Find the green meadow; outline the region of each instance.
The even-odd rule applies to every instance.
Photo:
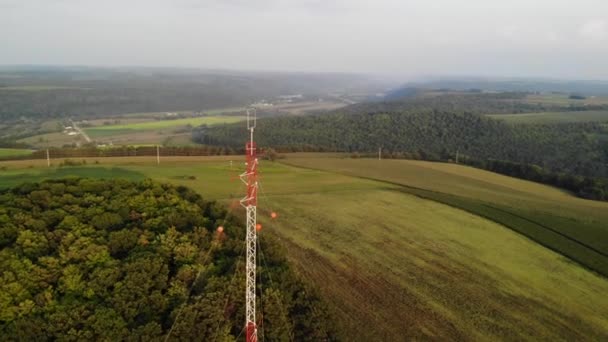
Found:
[[[143,131],[158,130],[175,128],[189,125],[194,126],[199,126],[204,124],[209,125],[215,125],[227,123],[233,123],[245,120],[245,117],[237,116],[206,116],[204,117],[199,117],[169,120],[158,120],[145,122],[114,125],[106,125],[87,128],[85,130],[88,135],[92,138],[99,137],[103,137],[133,133],[137,133]]]
[[[27,149],[22,149],[4,148],[0,148],[0,158],[5,157],[21,156],[30,154],[34,151]]]

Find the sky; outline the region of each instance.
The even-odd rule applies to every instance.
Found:
[[[608,79],[608,0],[276,0],[0,0],[0,65],[25,64],[60,65],[191,67],[222,69],[368,73],[410,76],[486,76]]]

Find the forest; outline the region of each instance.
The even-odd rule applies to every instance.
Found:
[[[376,153],[381,147],[385,154],[399,158],[445,161],[453,160],[460,156],[460,161],[469,160],[476,166],[565,188],[585,198],[604,199],[608,188],[608,127],[603,123],[588,122],[526,125],[511,125],[472,113],[457,113],[428,109],[424,112],[375,112],[356,114],[338,113],[312,116],[271,118],[258,120],[257,131],[260,146],[271,146],[280,151],[332,151],[358,153]],[[201,143],[237,148],[243,127],[236,125],[202,127],[194,131],[193,138]],[[502,167],[512,163],[530,168],[539,167],[542,172],[532,177],[523,177],[521,172],[516,172],[510,167]],[[499,168],[496,161],[505,161]]]
[[[215,202],[208,202],[191,190],[146,180],[138,182],[71,178],[38,183],[26,183],[0,193],[0,333],[4,341],[89,340],[157,341],[167,340],[234,341],[241,333],[244,322],[244,269],[243,246],[244,230],[233,216]],[[277,243],[263,236],[259,242],[264,258],[259,268],[259,336],[270,341],[329,341],[335,339],[330,318],[314,287],[302,282],[287,263],[284,252]]]
[[[608,179],[602,178],[586,177],[564,173],[550,172],[537,165],[518,163],[496,160],[472,160],[465,157],[460,160],[466,164],[494,172],[504,174],[510,176],[550,185],[568,190],[580,197],[595,200],[608,201]]]
[[[593,177],[608,177],[608,127],[601,123],[578,123],[511,126],[499,121],[468,113],[458,114],[449,112],[433,111],[429,113],[377,113],[320,115],[316,116],[271,118],[258,120],[257,130],[259,145],[296,150],[312,149],[330,151],[355,152],[377,152],[381,146],[386,152],[406,152],[424,155],[422,159],[434,160],[443,155],[453,155],[457,153],[476,159],[493,159],[538,165],[551,171],[569,173]],[[239,125],[226,125],[207,128],[194,134],[198,141],[210,144],[239,147],[243,128]]]
[[[561,112],[595,110],[608,110],[608,105],[604,104],[587,105],[583,104],[574,104],[564,105],[548,103],[529,103],[524,100],[529,93],[521,92],[481,93],[470,91],[455,94],[438,90],[439,95],[425,95],[426,90],[404,88],[387,95],[384,101],[366,102],[353,105],[336,111],[342,113],[358,114],[365,113],[394,112],[427,113],[434,111],[441,111],[454,113],[491,114],[510,114],[544,112]]]

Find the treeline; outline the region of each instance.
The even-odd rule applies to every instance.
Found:
[[[159,157],[176,156],[210,156],[227,155],[244,154],[244,147],[202,146],[159,146],[157,152],[157,146],[120,146],[108,148],[101,148],[94,146],[89,147],[67,148],[48,148],[49,159],[78,158],[113,157],[157,156],[158,151]],[[0,157],[0,160],[47,159],[47,149],[34,151],[32,154],[26,155]]]
[[[608,180],[606,179],[587,177],[562,173],[550,172],[537,165],[532,165],[496,160],[488,160],[484,161],[461,158],[463,162],[469,165],[502,174],[518,178],[546,184],[568,190],[580,197],[595,200],[608,201]]]
[[[67,179],[25,184],[0,193],[0,334],[4,341],[89,340],[136,341],[178,340],[231,341],[241,335],[244,324],[244,227],[220,205],[205,201],[190,189],[160,184],[147,180],[135,183],[122,180]],[[259,266],[259,339],[274,341],[329,341],[334,339],[331,321],[315,290],[302,282],[290,268],[280,248],[262,234],[260,245],[266,261]]]
[[[297,150],[313,150],[347,152],[376,152],[380,146],[386,151],[420,151],[432,157],[459,153],[478,160],[505,160],[517,163],[538,165],[552,173],[564,173],[593,177],[608,178],[608,127],[602,123],[575,123],[511,126],[499,121],[469,113],[459,114],[432,110],[424,113],[395,112],[390,113],[339,114],[259,119],[256,128],[256,138],[260,146],[290,148]],[[208,144],[237,147],[241,144],[244,130],[241,124],[211,127],[205,130],[204,135],[196,137]]]
[[[381,157],[384,159],[396,159],[419,160],[439,162],[457,163],[467,165],[517,178],[528,180],[553,186],[567,190],[579,197],[587,199],[603,201],[608,201],[608,179],[600,178],[587,177],[563,173],[551,172],[537,165],[525,164],[491,159],[487,160],[474,159],[464,155],[450,153],[446,151],[441,154],[430,153],[423,150],[413,152],[393,151],[383,151]],[[378,158],[378,153],[360,153],[356,152],[349,154],[350,158]],[[306,152],[304,151],[292,151],[289,149],[279,149],[279,152]]]
[[[334,111],[338,113],[354,114],[392,112],[405,112],[428,113],[434,111],[457,113],[490,114],[510,114],[544,112],[584,111],[591,110],[608,110],[608,105],[587,105],[581,104],[564,106],[556,104],[530,103],[524,101],[527,93],[517,92],[506,92],[504,93],[472,93],[450,94],[435,96],[419,96],[411,98],[407,97],[400,99],[391,99],[390,101],[368,102],[353,105]]]

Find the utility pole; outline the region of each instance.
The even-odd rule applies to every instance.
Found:
[[[459,162],[459,150],[457,150],[456,157],[456,164],[460,163]]]
[[[378,160],[381,160],[382,152],[382,147],[379,147],[378,156]]]
[[[247,127],[250,133],[249,140],[246,144],[246,171],[240,175],[241,180],[247,185],[247,195],[240,202],[242,206],[246,208],[246,317],[245,315],[246,342],[257,342],[257,327],[255,318],[256,310],[256,248],[257,234],[256,229],[258,228],[257,221],[257,202],[258,180],[258,160],[256,152],[256,146],[253,139],[254,130],[256,125],[256,114],[255,109],[247,109]]]
[[[157,145],[157,150],[156,148],[157,156],[157,165],[161,164],[160,163],[160,154],[159,145]]]
[[[46,150],[47,163],[47,167],[50,167],[51,163],[50,165],[50,155],[48,147]]]

